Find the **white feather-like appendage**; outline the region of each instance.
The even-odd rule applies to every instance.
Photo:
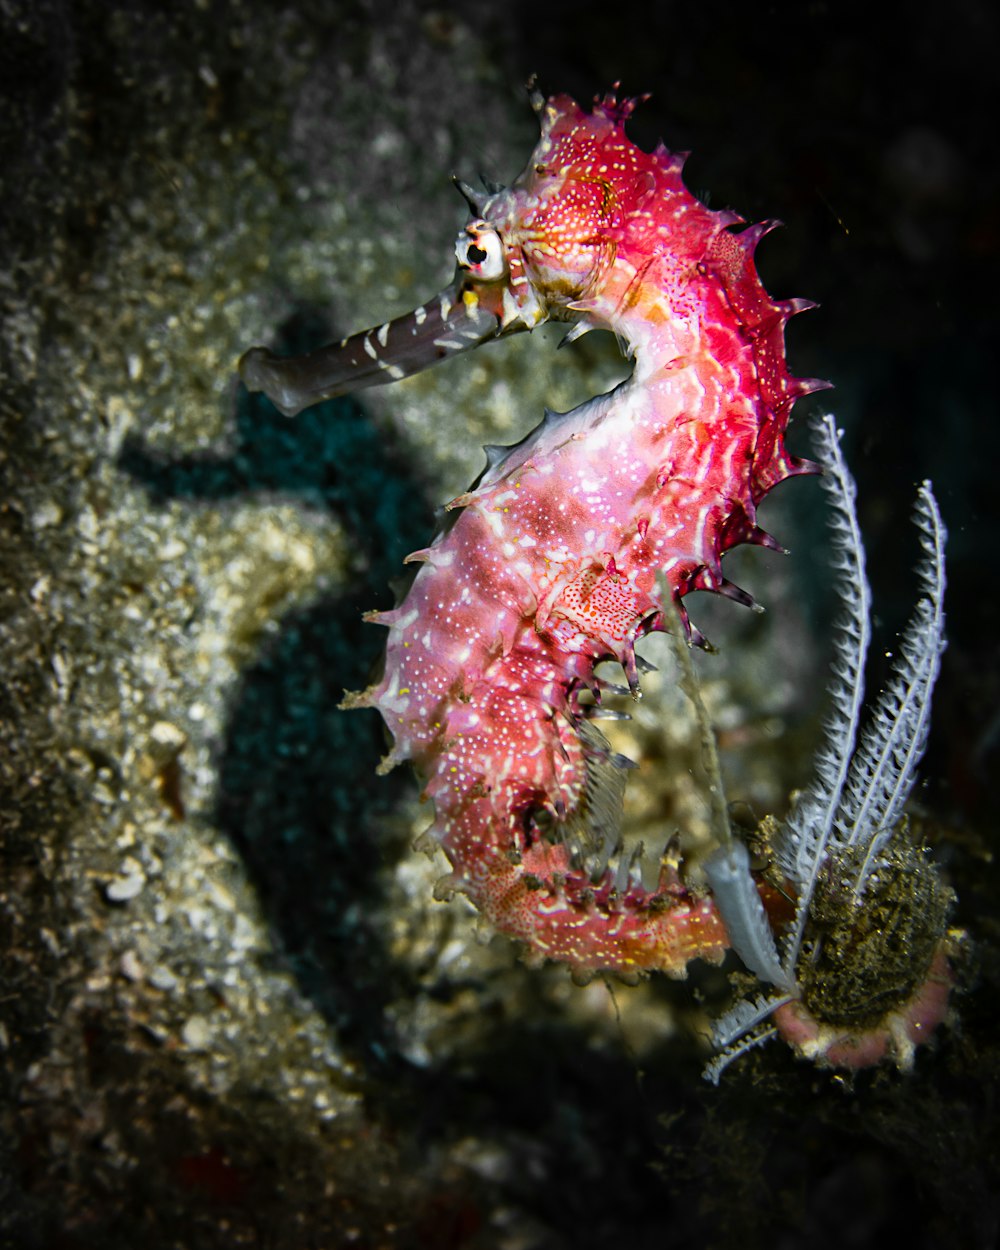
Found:
[[[781,1005],[797,997],[797,967],[817,881],[832,856],[859,862],[853,894],[863,908],[865,883],[899,823],[927,742],[932,694],[944,649],[945,529],[929,483],[921,484],[914,513],[923,553],[917,569],[923,595],[902,637],[890,680],[876,702],[859,742],[865,660],[870,640],[870,593],[865,573],[865,555],[855,509],[856,487],[843,459],[835,423],[828,415],[815,425],[830,503],[833,565],[843,610],[836,627],[829,713],[812,783],[800,796],[775,840],[776,861],[798,892],[796,915],[783,939],[781,960],[773,961],[773,947],[760,932],[760,917],[748,905],[749,867],[727,848],[715,854],[720,913],[740,934],[740,943],[752,957],[733,944],[759,978],[785,991],[782,995],[739,1001],[716,1022],[712,1037],[721,1052],[706,1069],[705,1076],[716,1083],[727,1064],[776,1033],[764,1022]],[[706,868],[712,881],[713,862]]]
[[[879,698],[851,765],[834,819],[836,843],[865,850],[865,857],[854,889],[862,893],[865,877],[897,824],[916,779],[916,768],[925,750],[930,721],[931,699],[945,645],[943,603],[945,587],[944,546],[947,535],[929,483],[925,481],[920,488],[914,515],[924,555],[918,567],[923,597],[902,636],[900,648],[889,682]]]
[[[825,855],[858,734],[864,695],[864,667],[870,640],[871,595],[865,571],[865,553],[856,513],[856,487],[840,448],[840,433],[831,414],[818,419],[813,426],[824,474],[822,481],[830,503],[829,525],[833,550],[832,565],[842,610],[835,626],[830,704],[823,741],[816,756],[816,777],[798,799],[781,831],[775,851],[779,865],[798,890],[797,914],[785,940],[786,966],[795,964],[808,908]]]
[[[761,1045],[775,1035],[777,1028],[763,1024],[778,1007],[791,1000],[790,994],[779,997],[740,1000],[714,1023],[712,1033],[713,1043],[719,1053],[703,1069],[703,1076],[714,1084],[718,1084],[721,1074],[729,1064],[749,1050]]]

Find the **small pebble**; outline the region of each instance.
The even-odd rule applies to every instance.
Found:
[[[195,1015],[187,1020],[181,1030],[181,1039],[190,1050],[203,1050],[207,1048],[211,1039],[211,1030],[207,1021],[203,1016]]]
[[[136,897],[141,891],[145,884],[145,877],[139,872],[133,871],[124,874],[109,882],[105,888],[105,895],[108,901],[116,903],[126,902]]]

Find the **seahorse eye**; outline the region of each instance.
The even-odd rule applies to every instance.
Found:
[[[460,267],[467,270],[480,280],[492,281],[503,277],[507,271],[505,248],[499,234],[493,226],[482,220],[476,220],[467,224],[456,243],[456,256]]]

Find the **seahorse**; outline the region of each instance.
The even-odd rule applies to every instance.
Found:
[[[638,99],[617,99],[617,85],[586,113],[571,97],[529,91],[542,134],[524,170],[509,188],[486,182],[482,192],[459,183],[473,213],[456,242],[457,271],[451,285],[416,311],[298,359],[282,360],[254,347],[241,360],[242,379],[290,415],[320,400],[415,373],[437,361],[549,320],[574,322],[569,339],[598,327],[615,332],[634,364],[630,377],[614,389],[564,413],[546,411],[540,424],[513,447],[487,448],[488,466],[472,489],[448,503],[448,522],[428,546],[406,558],[420,566],[402,603],[366,618],[389,629],[382,677],[343,706],[379,709],[394,741],[380,771],[410,760],[435,808],[430,840],[441,845],[452,867],[438,892],[462,891],[497,929],[522,942],[529,957],[562,961],[580,978],[605,970],[627,977],[654,970],[681,977],[694,957],[718,961],[729,946],[725,923],[711,894],[686,887],[675,856],[664,856],[656,886],[647,889],[621,842],[622,799],[629,762],[614,754],[595,724],[603,689],[594,667],[609,658],[621,663],[630,691],[639,694],[638,640],[678,620],[692,642],[702,641],[682,602],[691,590],[712,591],[751,607],[754,599],[723,576],[721,557],[741,542],[782,549],[757,523],[758,505],[778,483],[818,467],[788,452],[784,435],[793,403],[829,384],[790,375],[785,359],[784,326],[811,302],[770,298],[756,273],[754,249],[776,222],[748,226],[735,211],[709,209],[681,181],[685,153],[640,149],[624,131]]]

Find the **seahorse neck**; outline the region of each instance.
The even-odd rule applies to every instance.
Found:
[[[609,280],[599,297],[592,302],[590,316],[592,322],[614,332],[623,344],[626,354],[635,360],[631,385],[636,388],[655,387],[656,380],[699,353],[699,330],[696,316],[681,314],[671,301],[671,293],[666,282],[657,281],[655,276],[649,274],[638,277],[627,268]]]

